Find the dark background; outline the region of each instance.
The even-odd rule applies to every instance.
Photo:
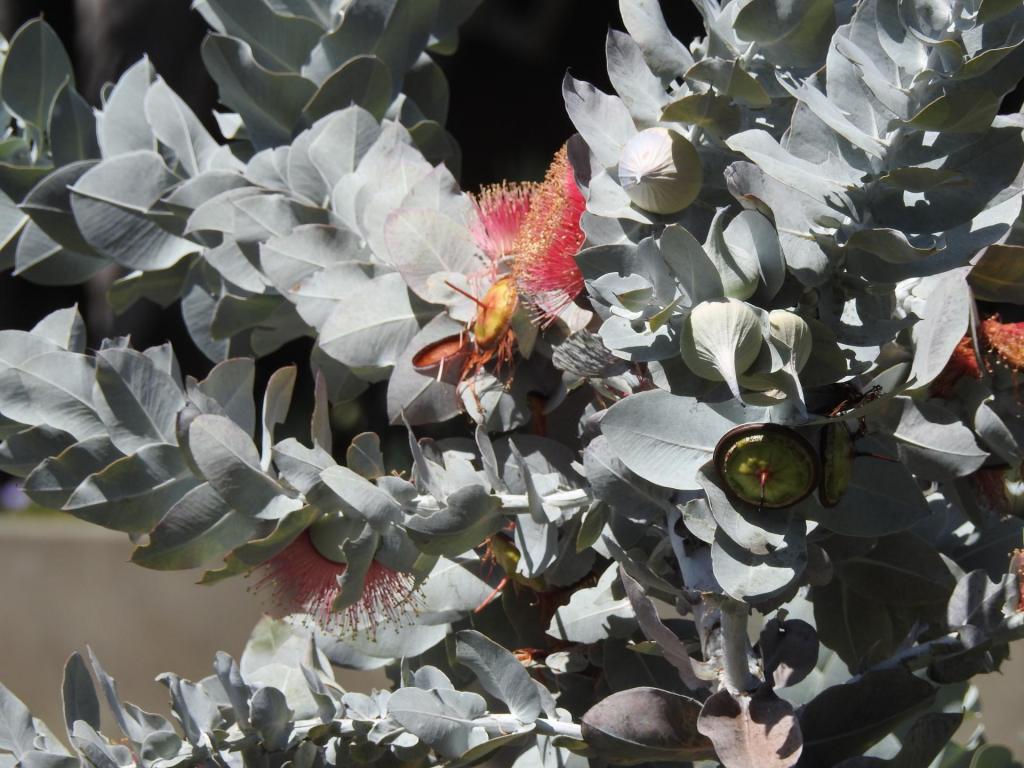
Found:
[[[485,0],[474,16],[462,29],[459,50],[453,57],[437,57],[450,80],[451,106],[448,127],[463,148],[462,184],[468,191],[494,181],[539,178],[552,154],[573,132],[561,99],[561,81],[566,71],[610,91],[604,64],[604,38],[609,25],[622,29],[616,0]],[[0,0],[0,31],[9,39],[20,24],[41,13],[60,35],[75,61],[79,90],[96,105],[100,87],[147,53],[159,73],[213,129],[209,114],[216,104],[216,87],[205,74],[198,50],[206,28],[199,14],[189,10],[189,0]],[[172,339],[186,369],[200,374],[207,365],[186,337],[176,306],[159,313],[151,308],[132,311],[126,319],[104,317],[101,295],[90,295],[87,288],[44,288],[7,275],[0,275],[0,327],[28,329],[51,310],[78,301],[91,325],[91,342],[95,345],[104,334],[132,332],[140,347]],[[665,0],[665,13],[678,37],[688,41],[700,31],[699,17],[689,0]]]

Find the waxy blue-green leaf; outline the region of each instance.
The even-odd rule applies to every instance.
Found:
[[[132,269],[152,270],[167,269],[186,256],[200,250],[198,245],[161,227],[152,212],[154,205],[178,179],[167,168],[159,154],[151,151],[137,151],[107,160],[91,169],[75,182],[72,188],[72,210],[83,237],[96,252]]]
[[[40,354],[0,371],[0,413],[10,419],[26,424],[45,423],[69,433],[80,440],[99,435],[104,435],[107,431],[96,411],[93,402],[94,361],[86,356],[61,351]]]
[[[262,0],[200,0],[192,5],[218,32],[240,39],[251,45],[255,56],[262,65],[273,71],[299,72],[309,53],[324,32],[323,27],[312,19],[287,13],[278,13],[277,9]]]
[[[269,750],[283,750],[288,743],[291,729],[290,723],[294,715],[284,694],[276,688],[268,686],[257,690],[250,704],[250,720],[254,729],[259,733]]]
[[[381,133],[381,127],[371,114],[359,106],[353,105],[337,112],[324,120],[324,128],[310,146],[309,157],[332,190],[340,179],[356,169],[360,161]]]
[[[662,110],[668,101],[669,97],[659,77],[648,68],[642,48],[633,37],[610,28],[605,45],[608,74],[613,86],[639,127],[644,128],[656,125],[660,122]]]
[[[58,93],[65,83],[74,83],[73,68],[69,57],[55,31],[41,17],[32,20],[20,27],[11,39],[0,80],[0,93],[7,108],[17,116],[42,131],[48,127],[51,108]]]
[[[36,730],[33,724],[33,717],[22,701],[8,689],[0,683],[0,747],[20,759],[26,754],[35,749]]]
[[[144,100],[150,84],[155,79],[155,71],[148,57],[144,57],[124,72],[108,95],[103,110],[97,117],[97,139],[104,158],[140,150],[156,150],[156,139],[145,115]]]
[[[258,150],[288,143],[304,108],[316,91],[315,84],[296,74],[271,71],[260,64],[254,57],[251,47],[240,40],[217,34],[209,34],[201,47],[203,62],[218,85],[221,101],[242,116],[250,137]]]
[[[200,392],[216,401],[227,416],[231,419],[249,435],[253,435],[255,427],[255,406],[253,396],[253,385],[255,374],[254,360],[250,358],[234,358],[220,362],[214,366],[207,377],[196,385]]]
[[[899,446],[900,457],[919,478],[939,480],[967,475],[981,467],[990,454],[979,447],[971,430],[960,421],[954,413],[930,401],[918,401],[911,398],[898,398],[897,402],[902,401],[902,410],[894,434]]]
[[[170,148],[188,176],[195,177],[209,168],[220,147],[187,105],[160,77],[147,90],[144,102],[145,113],[156,137],[160,142]]]
[[[363,108],[377,119],[382,119],[392,99],[392,77],[387,65],[375,56],[360,55],[352,58],[328,76],[303,108],[304,115],[310,122],[314,122],[333,113],[341,108],[356,105]]]
[[[577,130],[582,136],[602,167],[611,168],[618,163],[619,155],[624,145],[637,131],[628,110],[619,98],[604,93],[589,84],[575,79],[570,75],[566,74],[562,87],[567,112]]]
[[[804,742],[804,760],[811,766],[833,766],[845,757],[862,754],[908,716],[927,707],[935,698],[936,688],[924,679],[916,676],[902,668],[868,672],[848,683],[827,688],[801,710],[799,720]]]
[[[837,565],[837,574],[850,588],[865,598],[881,600],[889,605],[904,606],[945,605],[954,589],[956,581],[940,555],[927,541],[907,531],[882,538],[869,551],[841,560]],[[901,585],[899,590],[886,589],[886,585],[897,581]]]
[[[420,550],[427,554],[434,554],[452,557],[467,551],[501,528],[506,520],[500,513],[501,505],[497,498],[489,494],[483,486],[471,485],[457,491],[448,497],[444,508],[424,514],[419,513],[406,519],[405,528]]]
[[[754,554],[765,555],[779,547],[784,545],[790,528],[792,517],[788,510],[772,509],[762,509],[738,499],[730,499],[723,488],[723,482],[711,461],[700,468],[697,478],[707,497],[707,502],[714,520],[734,542]]]
[[[459,360],[453,361],[447,370],[440,370],[436,373],[418,371],[413,364],[414,355],[429,345],[447,337],[456,335],[464,330],[464,325],[456,322],[446,313],[441,313],[428,322],[411,340],[399,358],[388,381],[387,398],[387,411],[391,424],[400,423],[404,415],[410,425],[415,426],[446,421],[459,413],[460,408],[456,386],[450,382],[454,375],[458,375]]]
[[[664,18],[658,0],[620,0],[619,7],[623,22],[632,38],[637,42],[649,67],[660,79],[663,85],[667,87],[693,63],[693,58],[688,48],[671,33]]]
[[[0,444],[0,469],[16,477],[26,477],[44,461],[59,454],[76,442],[72,436],[64,432],[44,425],[25,429],[10,435]]]
[[[771,105],[771,98],[760,83],[743,68],[738,60],[725,60],[714,57],[707,57],[694,64],[685,74],[686,79],[706,83],[712,86],[723,95],[731,96],[737,101],[754,108],[763,108]]]
[[[261,437],[262,441],[260,465],[262,471],[267,473],[270,468],[272,459],[272,450],[274,443],[274,432],[277,425],[285,421],[291,403],[294,386],[297,374],[297,367],[292,365],[281,368],[270,377],[264,397],[261,422],[262,432]]]
[[[82,160],[100,157],[100,151],[96,137],[96,119],[90,104],[74,89],[72,81],[68,79],[55,95],[49,118],[48,130],[54,162],[59,166]]]
[[[148,532],[177,501],[200,482],[187,467],[177,446],[154,442],[141,448],[136,452],[115,461],[104,469],[86,478],[69,497],[61,509],[79,518],[111,529],[129,532]]]
[[[407,285],[426,301],[438,303],[462,302],[442,281],[447,280],[462,282],[462,276],[476,272],[483,268],[483,261],[467,227],[438,212],[416,208],[399,209],[386,220],[384,233],[390,262],[401,274]]]
[[[320,475],[322,481],[340,501],[341,507],[345,515],[364,520],[377,531],[384,532],[392,524],[400,522],[402,518],[402,507],[388,494],[373,483],[346,467],[332,466],[322,471]]]
[[[105,434],[83,440],[71,446],[59,454],[40,463],[28,476],[24,485],[25,493],[42,507],[61,508],[75,490],[88,476],[98,472],[124,456]]]
[[[260,524],[245,510],[233,510],[206,482],[187,493],[171,507],[150,533],[148,544],[135,549],[132,554],[132,562],[145,567],[161,570],[182,569],[201,567],[209,564],[232,549],[245,543],[260,531]]]
[[[416,688],[408,687],[397,690],[388,700],[388,713],[406,728],[445,757],[456,758],[465,753],[471,745],[470,739],[474,728],[473,721],[486,712],[486,701],[480,696],[473,693],[442,689],[423,690]]]
[[[1024,303],[1024,248],[1016,245],[990,245],[975,262],[968,276],[968,280],[976,298],[987,301],[995,301],[1017,303]]]
[[[87,247],[85,253],[68,250],[51,238],[33,221],[28,221],[23,229],[15,250],[14,275],[41,285],[75,285],[85,282],[109,265],[109,262],[94,255],[91,248]]]
[[[402,352],[421,327],[434,313],[431,308],[410,295],[405,283],[398,273],[387,273],[374,278],[367,285],[343,289],[336,308],[325,322],[319,337],[319,345],[328,355],[352,367],[382,367],[393,366]]]
[[[558,608],[547,629],[547,634],[560,640],[577,643],[595,643],[611,637],[628,637],[636,628],[634,611],[627,596],[617,597],[613,594],[613,586],[618,584],[618,565],[612,562],[601,576],[596,586],[580,589],[573,593],[569,603]]]
[[[484,690],[507,705],[510,713],[524,723],[532,723],[541,713],[541,700],[533,680],[516,657],[510,652],[482,634],[472,630],[463,630],[456,634],[456,655],[459,662],[473,671]]]
[[[735,542],[720,528],[716,530],[711,555],[714,575],[724,592],[733,598],[755,605],[769,604],[791,589],[806,567],[807,561],[805,522],[799,518],[792,518],[783,543],[766,554],[760,555],[750,552]]]
[[[936,279],[936,284],[926,300],[923,319],[915,325],[913,330],[914,354],[912,373],[917,386],[923,386],[934,380],[941,372],[950,358],[956,346],[967,332],[972,301],[971,292],[967,282],[965,269],[958,269]]]
[[[662,256],[687,295],[692,305],[702,301],[720,298],[725,295],[721,275],[703,247],[688,230],[678,225],[670,225],[663,230],[659,244]]]
[[[615,455],[631,470],[647,480],[661,486],[683,490],[696,490],[700,488],[697,472],[710,458],[718,441],[728,430],[745,421],[757,421],[763,413],[762,409],[744,408],[731,405],[713,406],[689,397],[680,397],[661,391],[638,393],[622,400],[610,408],[601,422],[601,429]]]
[[[81,654],[76,651],[71,654],[65,664],[62,683],[62,701],[64,718],[69,737],[73,732],[75,723],[80,720],[85,722],[95,729],[100,728],[100,715],[99,702],[91,676]]]
[[[197,417],[189,427],[189,449],[196,464],[215,491],[233,508],[261,519],[270,520],[278,519],[299,508],[302,500],[288,495],[282,487],[261,469],[259,454],[251,438],[227,417],[203,414]]]
[[[906,530],[930,514],[927,502],[912,474],[902,463],[872,456],[862,456],[853,458],[852,474],[848,488],[834,507],[820,507],[808,512],[809,516],[831,531],[850,536],[870,537],[884,535]],[[880,456],[886,456],[892,447],[864,441],[854,450],[878,451]]]
[[[155,443],[177,444],[175,429],[177,414],[185,405],[184,395],[171,377],[160,369],[146,356],[129,349],[110,349],[96,353],[96,388],[94,394],[95,407],[108,429],[112,441],[117,448],[126,454],[132,453],[147,445]]]
[[[35,336],[50,340],[61,348],[71,352],[81,354],[85,352],[86,344],[86,330],[84,321],[78,309],[78,304],[67,308],[55,310],[41,320],[32,328],[31,333]]]

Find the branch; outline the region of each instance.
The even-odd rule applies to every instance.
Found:
[[[518,732],[523,728],[524,723],[511,714],[489,714],[472,720],[472,726],[485,729],[490,739]],[[534,732],[540,735],[567,737],[582,742],[582,730],[580,725],[572,722],[553,720],[549,718],[539,718],[533,722]],[[344,718],[338,718],[328,724],[335,735],[344,737],[356,735],[361,730],[365,733],[367,721]],[[230,751],[238,751],[261,744],[263,738],[256,732],[243,733],[236,725],[231,727],[231,731],[238,734],[238,738],[227,741],[226,745]],[[294,721],[293,726],[293,737],[297,735],[302,739],[308,738],[311,731],[325,726],[324,722],[317,718]],[[193,753],[193,745],[185,743],[171,762],[175,762],[179,758],[189,758]]]
[[[931,663],[968,651],[956,632],[905,649],[886,660],[851,678],[848,682],[854,682],[871,672],[902,667],[910,671],[927,668]],[[1006,619],[991,632],[985,642],[989,644],[1001,644],[1024,638],[1024,613],[1015,613]]]
[[[542,497],[542,504],[559,508],[580,506],[589,503],[592,498],[587,489],[579,488],[570,490],[558,491]],[[497,493],[496,496],[501,503],[503,512],[529,512],[529,499],[527,494],[519,494]],[[433,495],[423,494],[413,498],[412,503],[420,511],[426,512],[437,511],[441,509],[441,505]]]
[[[749,610],[745,603],[729,598],[720,599],[720,611],[724,681],[727,688],[734,693],[741,693],[749,691],[756,687],[757,682],[750,671],[749,656],[749,639],[747,633]]]

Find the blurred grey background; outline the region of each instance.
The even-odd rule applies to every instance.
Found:
[[[62,665],[70,653],[89,644],[118,683],[123,696],[148,710],[167,712],[167,695],[153,677],[171,670],[194,680],[208,675],[217,649],[237,656],[265,606],[241,578],[213,587],[196,587],[196,572],[165,573],[148,571],[128,563],[131,547],[126,538],[57,514],[6,510],[0,493],[0,680],[22,698],[34,713],[61,733],[60,685]],[[538,178],[551,155],[573,131],[562,105],[560,86],[565,70],[608,90],[604,64],[604,36],[609,24],[621,28],[616,0],[487,0],[463,31],[459,54],[441,61],[450,81],[452,107],[448,126],[463,147],[463,186],[469,190],[496,180]],[[187,0],[0,0],[0,30],[8,39],[22,22],[41,13],[63,38],[75,61],[80,91],[96,105],[102,85],[146,53],[158,71],[214,131],[210,113],[216,103],[216,90],[203,69],[197,49],[206,28]],[[209,366],[185,335],[178,308],[140,307],[117,319],[106,309],[102,286],[53,290],[0,274],[0,328],[28,329],[51,310],[79,301],[88,320],[92,345],[105,335],[130,332],[139,347],[171,339],[186,372],[202,377]],[[1024,732],[1018,722],[1024,707],[1024,652],[1016,650],[1002,673],[978,678],[991,739],[1024,754]],[[688,40],[700,32],[699,17],[688,0],[661,0],[670,24],[681,39]],[[344,427],[353,433],[370,427],[381,406],[382,391],[370,391]],[[280,364],[308,355],[308,348],[291,345],[263,364],[263,378]],[[359,690],[382,682],[381,675],[343,675],[342,684]],[[1006,104],[1006,110],[1019,108],[1019,92]],[[310,389],[300,380],[297,392]]]

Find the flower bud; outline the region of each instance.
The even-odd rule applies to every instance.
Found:
[[[618,164],[619,182],[633,203],[644,210],[659,214],[671,214],[682,210],[693,202],[701,188],[703,172],[700,157],[691,143],[677,132],[663,128],[650,128],[636,134],[624,145]]]
[[[755,311],[745,303],[732,298],[702,302],[693,309],[684,325],[681,344],[681,353],[684,361],[691,370],[700,377],[714,381],[726,381],[736,398],[740,397],[737,377],[748,369],[758,357],[763,341],[761,320]]]
[[[810,327],[806,321],[795,313],[785,310],[773,310],[769,313],[770,335],[791,351],[791,359],[795,372],[800,372],[806,364],[811,355],[813,347],[813,340]]]

